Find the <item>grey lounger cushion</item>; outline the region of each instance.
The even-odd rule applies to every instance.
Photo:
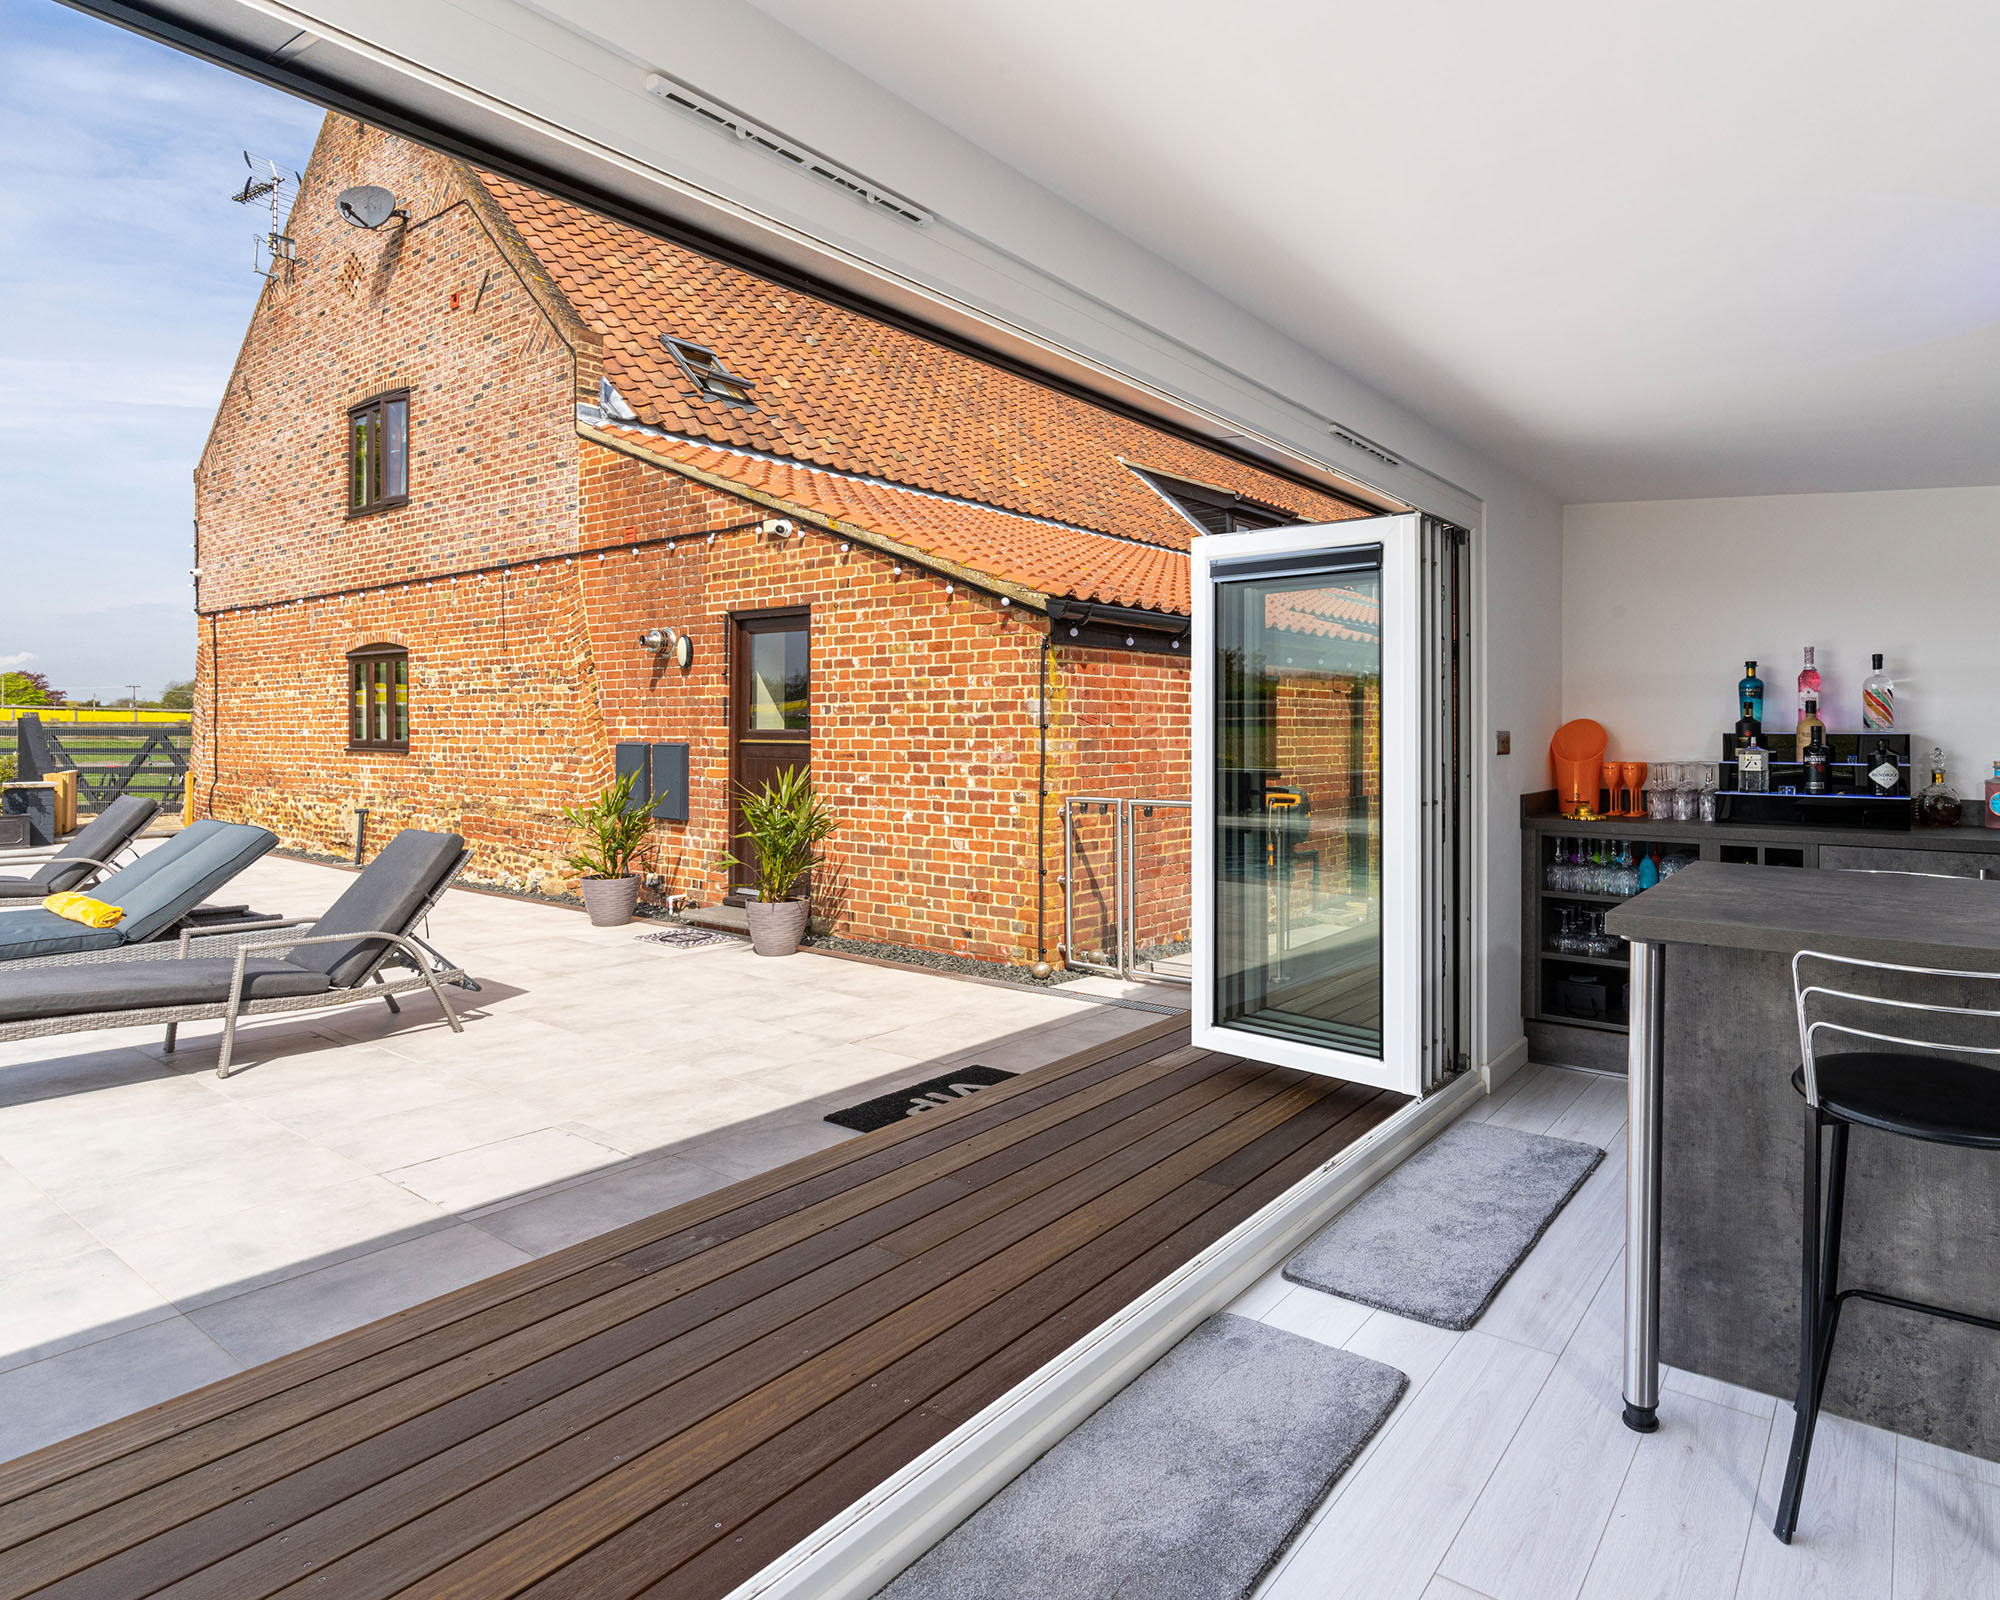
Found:
[[[121,795],[32,874],[0,877],[0,900],[38,901],[48,895],[76,887],[94,870],[90,862],[109,861],[147,826],[159,810],[155,800],[133,795]]]
[[[429,898],[437,891],[464,852],[464,839],[457,834],[408,829],[398,832],[306,934],[317,937],[376,930],[400,933],[406,931]],[[356,940],[346,943],[309,946],[295,951],[290,958],[298,967],[325,972],[332,988],[350,987],[364,977],[377,956],[382,941]]]
[[[253,825],[204,820],[189,825],[164,844],[146,853],[138,863],[111,875],[92,890],[93,897],[121,907],[127,914],[117,929],[126,944],[142,942],[165,929],[278,843],[275,833]]]
[[[43,955],[65,954],[139,943],[169,928],[187,911],[276,844],[276,836],[262,827],[200,820],[146,854],[135,864],[110,875],[91,890],[93,897],[122,908],[127,916],[112,929],[91,929],[35,907],[0,908],[0,961]]]
[[[106,1011],[133,1010],[182,1005],[222,1004],[228,1000],[235,959],[159,959],[0,971],[0,1024]],[[245,964],[245,997],[254,1000],[323,993],[329,986],[325,975],[272,958],[249,958]]]
[[[119,927],[94,929],[61,917],[36,905],[0,910],[0,962],[38,956],[66,954],[111,948],[124,943]]]

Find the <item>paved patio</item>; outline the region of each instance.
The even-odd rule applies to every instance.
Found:
[[[678,950],[641,940],[657,923],[593,930],[579,911],[453,890],[431,918],[431,938],[483,983],[455,1037],[427,997],[407,1001],[401,1020],[376,1005],[259,1021],[246,1030],[237,1076],[214,1078],[216,1027],[185,1027],[181,1051],[165,1056],[158,1029],[112,1031],[0,1046],[0,1453],[2,1460],[853,1136],[821,1120],[827,1112],[973,1061],[1005,1069],[1041,1063],[1158,1020],[1156,1011],[1103,1002],[1126,990],[1092,980],[1095,997],[986,984],[810,954],[765,961],[739,943]],[[337,868],[267,858],[237,881],[257,909],[309,916],[329,903],[349,879]],[[1141,999],[1172,1005],[1177,992],[1152,988]]]

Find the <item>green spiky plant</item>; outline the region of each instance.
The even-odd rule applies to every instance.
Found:
[[[599,878],[621,878],[633,875],[634,863],[646,844],[651,819],[644,805],[634,803],[632,791],[636,774],[628,773],[588,804],[564,807],[563,816],[583,837],[583,847],[565,858],[568,865],[584,876]]]
[[[840,826],[837,818],[818,798],[808,772],[788,767],[757,790],[742,786],[738,801],[744,826],[736,837],[749,845],[749,861],[732,854],[724,859],[731,865],[748,866],[755,872],[759,900],[775,904],[789,899],[800,881],[824,860],[817,848]]]

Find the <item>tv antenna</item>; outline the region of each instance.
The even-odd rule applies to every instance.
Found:
[[[298,263],[294,241],[285,229],[301,175],[283,171],[274,161],[245,151],[242,155],[248,170],[241,189],[230,197],[242,205],[267,204],[270,222],[268,232],[253,236],[253,270],[268,279],[287,277]]]

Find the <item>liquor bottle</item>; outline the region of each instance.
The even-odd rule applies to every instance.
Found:
[[[1981,820],[1985,828],[2000,830],[2000,761],[1994,761],[1991,775],[1984,784],[1984,804]]]
[[[1894,796],[1899,786],[1899,768],[1897,758],[1885,739],[1878,739],[1867,760],[1865,775],[1866,792],[1879,797]]]
[[[1825,731],[1823,721],[1819,714],[1817,692],[1802,695],[1797,728],[1797,748],[1801,756],[1816,735],[1823,737]]]
[[[1862,722],[1865,729],[1873,731],[1888,731],[1894,728],[1893,681],[1883,669],[1883,655],[1877,653],[1872,656],[1872,673],[1864,682],[1862,700]]]
[[[1801,759],[1804,771],[1804,792],[1813,795],[1829,793],[1830,754],[1823,725],[1819,723],[1815,714],[1811,725],[1810,738],[1802,753]],[[1996,764],[1996,770],[2000,770],[2000,764]]]
[[[1770,791],[1770,752],[1753,737],[1738,742],[1736,754],[1738,769],[1738,788],[1741,792],[1762,794]]]
[[[1962,817],[1961,802],[1955,792],[1945,784],[1943,749],[1935,747],[1931,754],[1932,782],[1915,800],[1915,819],[1920,825],[1942,827],[1957,827]]]
[[[1757,725],[1757,731],[1761,732],[1763,717],[1764,683],[1757,675],[1755,660],[1748,660],[1745,664],[1745,676],[1738,684],[1738,693],[1742,717],[1749,720]]]
[[[1806,696],[1811,695],[1815,705],[1820,699],[1820,669],[1812,664],[1812,647],[1809,643],[1806,647],[1806,664],[1798,669],[1798,719],[1800,723],[1800,732],[1804,732],[1804,723],[1806,719]],[[1805,749],[1804,743],[1799,745],[1800,751]]]

